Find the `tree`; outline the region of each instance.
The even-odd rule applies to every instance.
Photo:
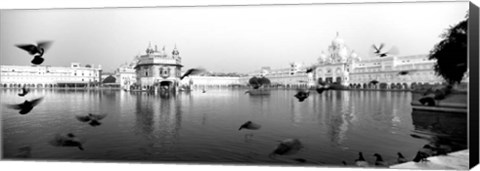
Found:
[[[116,78],[111,75],[110,75],[104,79],[103,82],[104,83],[115,83],[116,82]]]
[[[435,45],[434,49],[430,50],[429,59],[437,59],[436,63],[434,67],[436,74],[442,77],[450,84],[460,83],[464,76],[468,68],[467,63],[467,27],[468,14],[463,21],[445,31],[440,37],[444,39]]]
[[[269,79],[265,77],[258,77],[260,78],[253,76],[255,77],[253,77],[249,80],[249,84],[255,89],[257,89],[264,85],[269,85],[271,83]]]

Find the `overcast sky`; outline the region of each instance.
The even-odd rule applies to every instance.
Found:
[[[224,72],[250,72],[264,66],[275,68],[288,67],[289,62],[315,63],[322,50],[326,52],[328,47],[338,31],[349,48],[354,50],[363,58],[369,58],[369,51],[373,43],[386,43],[386,50],[395,44],[401,55],[427,54],[440,39],[439,35],[447,28],[464,19],[468,9],[468,2],[425,2],[421,3],[339,4],[322,5],[254,6],[186,7],[86,9],[24,10],[2,10],[0,18],[0,64],[29,65],[31,59],[26,52],[17,48],[14,44],[33,43],[39,40],[54,40],[52,47],[47,51],[43,65],[62,66],[69,66],[71,62],[79,62],[83,64],[101,64],[106,71],[112,71],[122,63],[131,61],[137,54],[143,54],[149,42],[161,49],[164,45],[170,55],[175,43],[182,57],[183,65],[188,68],[201,66],[213,71]]]

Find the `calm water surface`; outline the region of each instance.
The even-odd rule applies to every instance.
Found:
[[[411,96],[410,92],[340,91],[331,91],[320,95],[314,92],[304,102],[300,102],[292,96],[297,92],[292,90],[273,90],[269,96],[252,96],[244,94],[245,90],[229,89],[216,89],[203,93],[199,91],[168,96],[105,90],[99,91],[36,90],[27,95],[27,99],[44,96],[42,103],[26,115],[21,115],[16,111],[2,106],[1,112],[3,137],[3,157],[12,160],[20,147],[31,146],[31,159],[54,160],[104,160],[145,161],[210,163],[297,164],[292,158],[304,158],[311,164],[340,165],[343,160],[351,164],[357,157],[358,152],[362,151],[368,161],[374,162],[373,153],[380,153],[386,161],[396,161],[396,152],[401,152],[408,158],[413,158],[417,150],[430,141],[420,138],[414,138],[410,134],[430,136],[425,130],[432,127],[432,122],[443,120],[457,121],[447,129],[455,129],[454,135],[462,135],[459,139],[461,148],[466,148],[466,117],[451,114],[441,118],[436,115],[420,114],[413,113],[410,104]],[[298,138],[305,147],[294,155],[269,158],[268,154],[272,152],[280,140],[288,138]],[[58,133],[72,132],[85,141],[84,145],[85,151],[81,151],[77,148],[51,146],[48,142]],[[108,114],[100,126],[94,127],[76,120],[75,115],[85,115],[89,113],[103,113]],[[24,98],[18,96],[19,90],[0,90],[3,105],[24,102]],[[261,124],[261,130],[246,130],[238,131],[239,126],[249,120]]]

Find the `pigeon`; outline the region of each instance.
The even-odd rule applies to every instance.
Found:
[[[397,162],[398,164],[407,162],[408,160],[404,157],[402,153],[398,152],[397,153],[398,158],[397,156]]]
[[[55,136],[50,142],[50,143],[52,146],[61,147],[76,147],[83,151],[84,149],[82,144],[83,144],[74,134],[70,133],[69,132],[66,136],[57,134]]]
[[[304,90],[298,90],[297,94],[294,95],[294,97],[295,97],[300,101],[298,102],[303,102],[307,97],[308,99],[309,94],[310,93]]]
[[[186,77],[190,75],[196,75],[206,72],[206,70],[205,69],[195,68],[191,68],[193,69],[189,69],[180,77],[181,81],[184,77]]]
[[[21,104],[7,105],[8,109],[9,108],[17,110],[21,110],[18,112],[23,115],[28,113],[37,105],[42,101],[43,97],[42,97],[30,101],[26,100],[22,103]]]
[[[76,116],[77,120],[81,121],[82,122],[88,122],[89,125],[93,126],[97,126],[101,125],[101,122],[98,121],[101,120],[106,117],[106,114],[93,114],[89,113],[88,115],[84,116]]]
[[[238,130],[244,129],[253,130],[257,130],[261,128],[261,125],[254,123],[251,121],[247,121],[246,123],[242,124]]]
[[[204,89],[203,88],[202,93],[206,93],[206,90]]]
[[[369,166],[368,162],[364,159],[363,154],[362,152],[359,152],[359,158],[355,160],[355,164],[360,167],[367,167]]]
[[[22,96],[24,96],[29,93],[29,90],[25,87],[23,87],[22,90],[22,92],[17,95],[24,97]]]
[[[384,161],[383,160],[382,156],[380,154],[376,153],[374,155],[376,158],[375,165],[378,166],[388,166],[388,163]]]
[[[306,73],[309,73],[314,71],[317,67],[318,66],[314,66],[310,67],[306,69]]]
[[[342,161],[342,163],[344,166],[348,166],[347,165],[346,161]]]
[[[428,161],[427,158],[431,156],[432,156],[433,153],[432,148],[431,146],[427,144],[428,145],[423,146],[423,148],[418,151],[416,155],[412,161],[417,162],[424,162]]]
[[[398,72],[398,75],[406,75],[410,73],[409,71],[402,71]]]
[[[44,62],[44,58],[42,58],[45,52],[50,46],[52,42],[50,41],[40,41],[42,42],[38,42],[37,45],[29,44],[22,44],[16,45],[17,47],[26,51],[31,55],[35,55],[33,60],[31,62],[32,64],[39,65]]]
[[[368,83],[375,85],[380,82],[376,80],[373,80]]]
[[[280,140],[280,144],[278,144],[276,148],[269,156],[272,157],[276,155],[291,155],[297,153],[301,148],[302,150],[303,146],[301,142],[297,139],[286,139],[281,141]]]

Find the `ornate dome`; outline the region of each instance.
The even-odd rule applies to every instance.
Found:
[[[327,55],[323,52],[325,51],[322,51],[318,59],[317,59],[319,63],[322,63],[326,62],[327,58]]]
[[[346,47],[343,47],[339,49],[337,53],[338,55],[338,56],[343,63],[347,58],[348,56],[348,52]]]
[[[344,40],[341,38],[340,37],[338,31],[337,34],[335,38],[332,42],[333,45],[339,47],[344,45]]]
[[[179,55],[179,52],[176,46],[176,44],[173,51],[172,50],[172,55]]]

